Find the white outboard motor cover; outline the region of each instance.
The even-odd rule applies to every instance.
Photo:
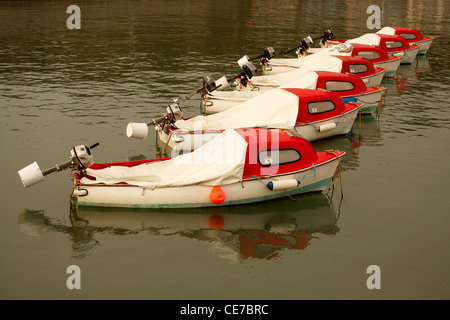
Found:
[[[92,154],[88,146],[82,145],[78,145],[80,146],[75,146],[71,151],[71,156],[73,160],[77,166],[83,168],[87,168],[91,166],[94,162],[94,160]]]

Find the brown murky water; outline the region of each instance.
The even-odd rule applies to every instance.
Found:
[[[412,27],[437,37],[429,55],[420,57],[411,65],[402,65],[397,76],[382,83],[388,88],[385,104],[378,115],[364,116],[351,135],[315,142],[316,149],[339,149],[347,152],[343,165],[342,179],[344,196],[341,201],[339,184],[335,185],[335,194],[316,194],[301,196],[297,202],[287,198],[263,204],[211,210],[170,211],[70,210],[69,195],[72,187],[68,171],[48,176],[45,182],[28,189],[21,185],[16,171],[36,160],[44,168],[67,160],[71,146],[101,142],[94,155],[97,163],[154,157],[159,153],[153,136],[144,141],[130,140],[125,135],[126,124],[131,121],[143,121],[159,116],[174,97],[189,93],[199,85],[204,75],[232,75],[239,71],[236,61],[245,54],[258,54],[269,45],[279,51],[296,45],[301,38],[331,29],[338,38],[350,38],[369,32],[366,25],[368,3],[359,1],[120,1],[81,2],[81,30],[69,30],[66,26],[68,4],[51,1],[0,1],[0,97],[2,168],[0,231],[0,299],[401,299],[450,299],[449,266],[450,223],[448,190],[450,145],[448,39],[450,7],[447,1],[371,1],[382,9],[382,25]],[[81,271],[81,290],[69,290],[66,285],[68,265],[78,265]],[[369,265],[379,265],[381,272],[381,290],[369,290],[366,285]],[[184,104],[185,117],[199,114],[199,99],[195,97]]]

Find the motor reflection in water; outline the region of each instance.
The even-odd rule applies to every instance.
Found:
[[[138,233],[153,236],[179,236],[209,243],[210,251],[233,263],[240,262],[252,258],[269,260],[281,257],[284,250],[303,250],[311,244],[311,240],[324,235],[333,236],[339,232],[338,221],[340,208],[335,209],[332,196],[325,194],[307,194],[297,198],[286,198],[253,205],[200,209],[172,210],[168,209],[155,211],[126,209],[94,208],[72,208],[70,214],[71,226],[67,226],[60,222],[48,218],[43,211],[26,210],[19,217],[20,230],[30,235],[43,235],[48,232],[59,232],[68,234],[72,242],[73,257],[82,258],[90,255],[99,244],[95,237],[97,233],[107,233],[118,236],[124,236]],[[334,197],[339,207],[343,198]]]

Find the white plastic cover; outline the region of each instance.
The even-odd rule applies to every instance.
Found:
[[[220,130],[244,128],[252,128],[256,127],[282,129],[290,129],[294,128],[298,113],[299,103],[299,99],[296,95],[282,89],[275,88],[225,111],[207,116],[197,116],[193,118],[185,120],[179,120],[175,122],[175,126],[180,129],[189,131],[206,130]]]
[[[273,77],[279,80],[270,85],[274,87],[287,88],[317,89],[317,84],[318,74],[314,71],[304,71],[296,73],[299,76],[295,77],[278,77],[275,74]],[[251,91],[247,90],[220,91],[216,91],[210,94],[210,96],[216,99],[223,99],[235,101],[245,101],[254,98],[259,95],[270,90],[271,87],[267,86],[267,84],[260,84],[259,88],[260,90]],[[290,82],[285,82],[290,80]]]
[[[309,48],[308,51],[309,53],[317,55],[323,55],[344,56],[351,56],[351,55],[353,48],[352,44],[348,43],[340,43],[340,44],[329,46],[331,47],[321,48]]]
[[[121,182],[125,182],[129,184],[151,189],[158,187],[166,187],[192,185],[197,184],[211,186],[228,184],[237,182],[242,180],[243,173],[247,149],[247,143],[235,130],[226,130],[197,149],[190,153],[183,154],[168,160],[148,163],[132,167],[120,166],[114,166],[96,170],[90,168],[86,169],[88,175],[95,177],[95,181],[84,178],[80,181],[84,184],[91,184],[104,183],[109,185]]]
[[[303,73],[293,80],[285,83],[280,86],[280,88],[293,88],[312,89],[317,89],[317,85],[318,75],[315,71],[308,70],[302,71]]]
[[[361,44],[367,45],[378,46],[380,45],[380,38],[377,34],[373,33],[368,33],[356,38],[347,40],[346,43]]]
[[[338,73],[342,71],[342,60],[336,57],[332,56],[320,56],[313,55],[300,59],[296,59],[299,68],[297,70],[285,72],[280,74],[269,75],[263,76],[255,76],[250,80],[253,84],[261,86],[266,85],[276,86],[280,86],[293,81],[297,79],[308,71],[321,71],[338,72]]]
[[[342,70],[342,60],[335,56],[322,55],[318,55],[314,54],[298,60],[304,61],[301,67],[303,71],[311,70],[316,71],[320,71],[341,72]]]
[[[318,48],[308,49],[312,54],[302,57],[294,59],[288,58],[282,59],[284,58],[272,59],[269,62],[269,64],[275,66],[283,66],[300,67],[312,62],[316,63],[321,62],[315,58],[319,56],[351,56],[352,49],[352,45],[349,43],[340,43],[342,44],[335,45],[328,48]],[[321,71],[332,71],[330,70],[318,70]]]
[[[302,60],[304,59],[296,58],[274,58],[269,61],[269,67],[270,65],[277,66],[286,66],[299,68],[302,64]]]
[[[376,32],[376,34],[394,35],[395,35],[395,29],[391,27],[385,27]]]
[[[215,91],[211,93],[208,94],[209,97],[213,97],[215,99],[221,100],[240,101],[242,102],[255,97],[271,89],[271,87],[267,87],[263,90],[256,90],[252,91],[248,90],[243,90],[221,91]]]

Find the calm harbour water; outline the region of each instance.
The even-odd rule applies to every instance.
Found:
[[[66,29],[67,7],[77,2],[33,1],[0,1],[0,98],[2,169],[0,230],[0,299],[276,299],[291,300],[318,299],[450,299],[450,294],[449,171],[450,145],[448,32],[450,4],[445,0],[410,1],[132,1],[114,1],[78,2],[81,9],[81,30]],[[101,143],[93,152],[97,163],[158,157],[153,132],[145,142],[126,138],[125,129],[127,122],[145,121],[160,116],[173,97],[187,94],[199,86],[204,75],[211,74],[216,78],[240,72],[236,61],[245,54],[252,56],[271,45],[278,52],[296,45],[304,36],[320,34],[330,28],[338,38],[351,38],[368,32],[366,8],[372,4],[380,5],[382,26],[412,27],[437,37],[429,55],[420,57],[411,65],[402,65],[396,77],[384,80],[383,85],[389,89],[380,114],[364,117],[354,126],[353,135],[314,142],[316,150],[337,149],[347,151],[342,171],[343,199],[338,180],[333,193],[304,195],[296,201],[287,198],[262,204],[203,210],[165,211],[87,210],[70,212],[69,195],[72,187],[68,172],[49,175],[43,183],[24,190],[17,174],[18,170],[36,160],[43,169],[68,160],[72,145]],[[81,290],[69,290],[66,285],[68,265],[78,265],[81,270]],[[381,272],[381,290],[369,290],[366,285],[369,265],[379,265]],[[199,98],[195,97],[182,105],[186,118],[199,114]]]

